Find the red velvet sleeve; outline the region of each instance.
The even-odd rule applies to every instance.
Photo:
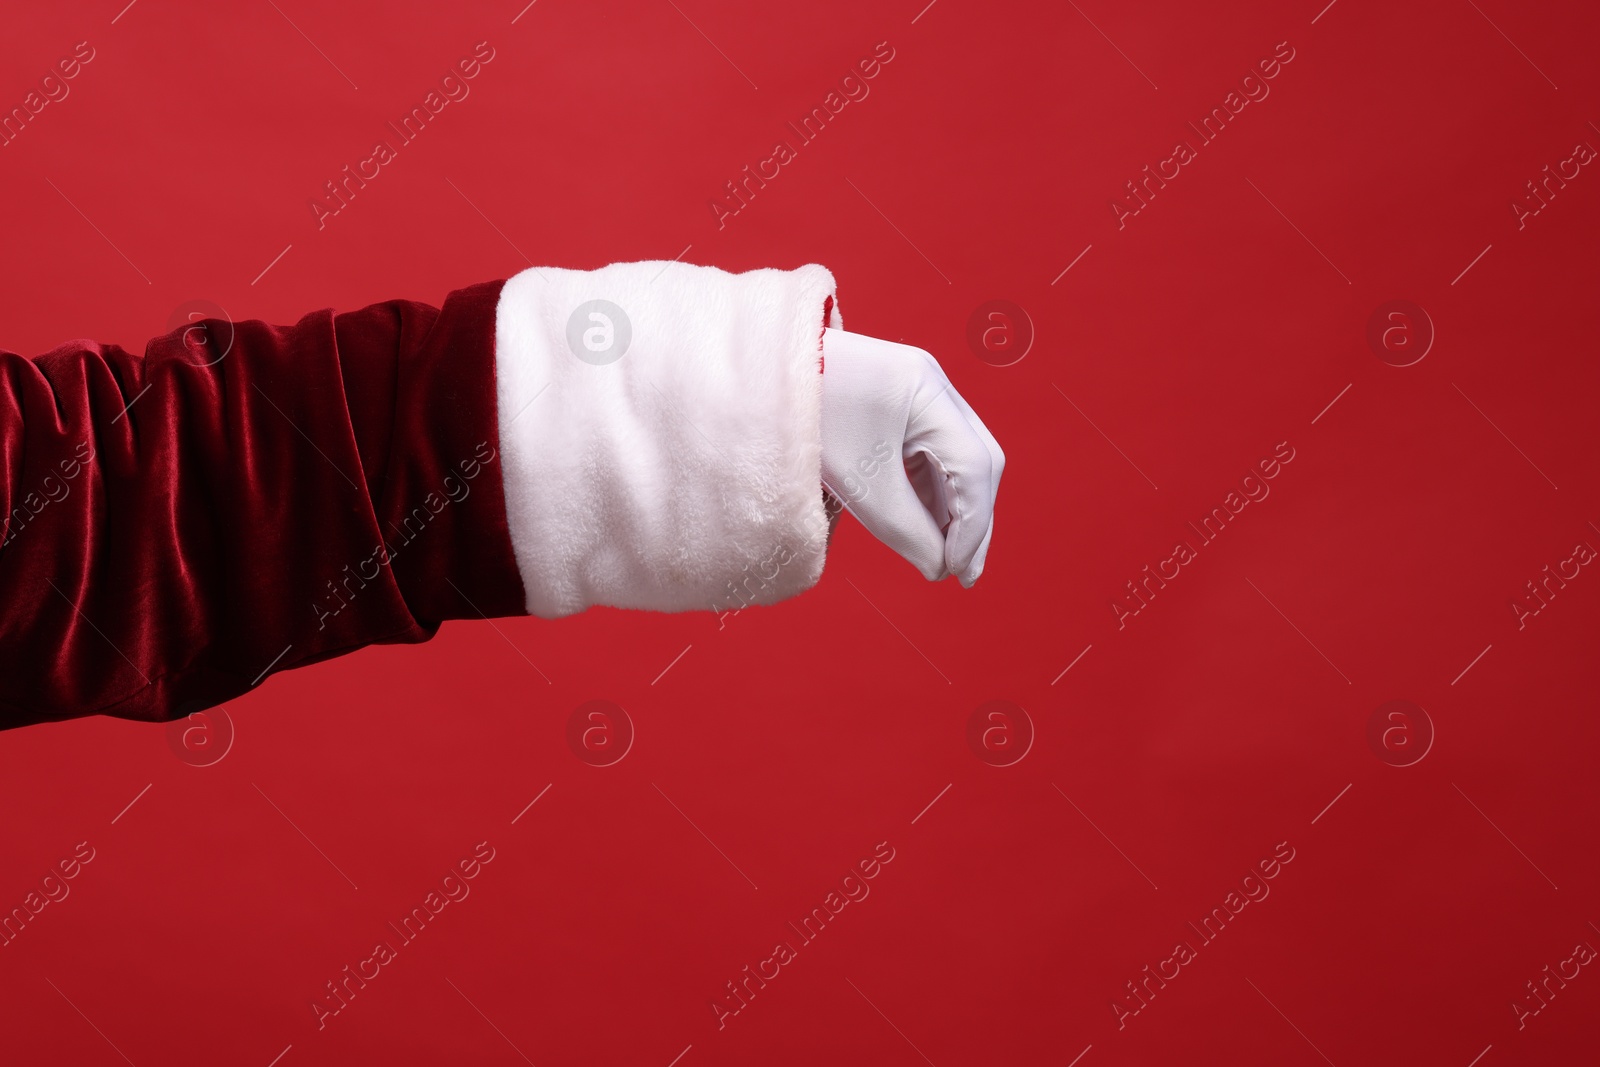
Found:
[[[0,352],[0,729],[97,713],[158,722],[233,698],[272,674],[377,643],[426,641],[445,619],[524,614],[524,596],[507,527],[498,451],[494,356],[495,312],[501,281],[455,291],[440,308],[396,300],[348,313],[314,312],[288,328],[253,322],[205,322],[150,341],[142,355],[88,341],[72,341],[33,359]]]

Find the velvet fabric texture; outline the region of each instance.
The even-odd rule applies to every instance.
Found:
[[[0,729],[97,713],[150,721],[169,720],[237,696],[274,672],[322,660],[371,643],[426,641],[444,620],[525,614],[525,596],[508,532],[498,449],[494,345],[495,311],[503,281],[452,292],[441,308],[394,300],[347,313],[315,312],[289,327],[207,320],[149,342],[143,354],[79,339],[32,359],[0,352],[0,502],[5,508],[0,560]]]

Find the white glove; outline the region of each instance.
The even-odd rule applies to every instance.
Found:
[[[914,347],[829,328],[822,339],[824,364],[821,421],[821,460],[824,488],[853,513],[869,532],[907,559],[930,581],[954,575],[969,589],[982,573],[993,530],[993,510],[1005,457],[992,435],[957,392],[931,354]]]

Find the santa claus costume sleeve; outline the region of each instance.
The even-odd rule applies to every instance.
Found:
[[[79,339],[32,359],[0,352],[0,729],[97,713],[160,722],[236,697],[274,674],[377,643],[426,641],[444,620],[530,614],[554,619],[595,605],[677,611],[769,604],[810,588],[822,572],[828,526],[820,480],[821,331],[841,325],[831,274],[819,265],[738,274],[680,263],[644,262],[580,271],[544,267],[451,293],[439,308],[397,300],[346,313],[313,312],[292,326],[205,321],[150,341],[142,354]]]

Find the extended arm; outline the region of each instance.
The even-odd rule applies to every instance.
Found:
[[[0,354],[0,604],[0,728],[97,713],[160,721],[227,700],[273,674],[378,642],[425,641],[444,620],[530,613],[553,618],[597,605],[674,611],[768,605],[809,588],[820,576],[833,514],[823,487],[932,579],[956,572],[969,585],[981,569],[1001,460],[997,446],[924,353],[843,333],[831,274],[818,266],[737,274],[677,263],[624,263],[589,272],[542,268],[452,293],[440,308],[397,300],[342,314],[321,310],[288,327],[207,321],[150,341],[142,354],[79,340],[32,359]],[[852,491],[865,461],[892,456],[891,476]]]

